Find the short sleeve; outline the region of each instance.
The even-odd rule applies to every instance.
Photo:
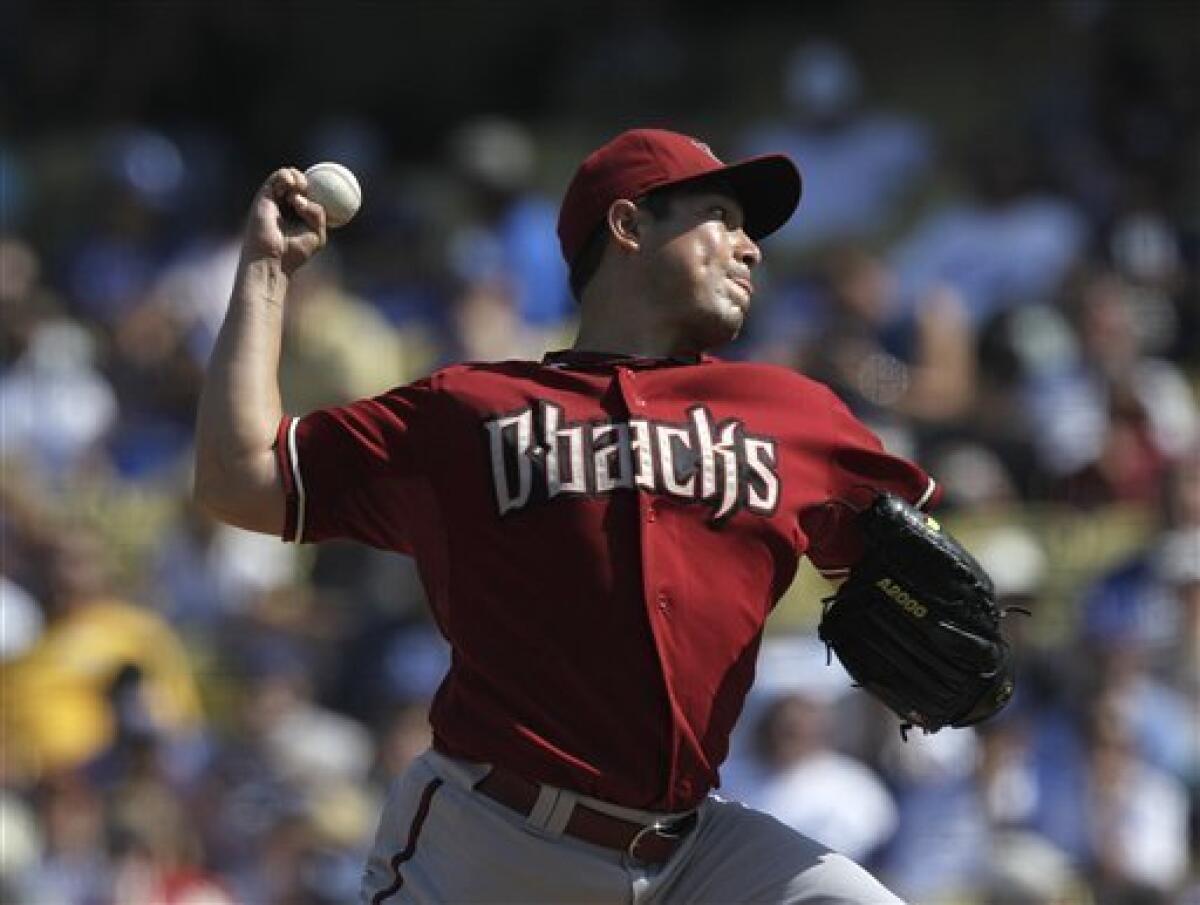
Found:
[[[279,424],[275,448],[285,486],[287,513],[283,535],[284,541],[311,542],[340,538],[357,540],[382,549],[411,552],[410,527],[422,514],[414,510],[427,495],[415,491],[425,484],[437,394],[425,380],[343,406],[317,410],[302,417],[285,416]]]
[[[880,492],[891,492],[920,509],[935,505],[940,495],[940,486],[916,464],[887,452],[878,437],[851,413],[842,401],[830,392],[829,422],[828,475],[829,484],[827,501],[804,514],[803,527],[809,538],[808,555],[822,576],[832,579],[844,577],[862,554],[862,542],[853,518]]]

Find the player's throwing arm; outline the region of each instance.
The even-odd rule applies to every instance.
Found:
[[[290,276],[324,246],[326,239],[326,215],[323,207],[308,197],[309,184],[304,173],[294,168],[281,168],[272,173],[254,196],[245,229],[241,255],[229,306],[209,365],[200,400],[196,436],[195,497],[198,503],[222,520],[246,529],[278,534],[284,522],[285,502],[282,482],[272,448],[282,412],[278,379],[284,303]]]

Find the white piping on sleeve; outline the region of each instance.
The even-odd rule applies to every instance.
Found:
[[[294,484],[297,494],[296,528],[293,542],[299,543],[303,540],[305,524],[306,504],[306,495],[299,465],[296,438],[299,419],[293,418],[288,429],[288,455]]]
[[[926,490],[913,506],[918,509],[922,509],[929,501],[933,496],[937,486],[934,479],[930,477]]]

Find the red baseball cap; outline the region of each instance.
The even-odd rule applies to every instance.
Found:
[[[783,154],[765,155],[726,165],[701,141],[679,133],[657,129],[636,129],[624,132],[589,155],[580,166],[567,189],[560,210],[557,229],[564,258],[571,264],[598,224],[603,221],[612,202],[622,198],[634,200],[655,189],[719,175],[730,186],[744,209],[746,233],[755,241],[779,229],[796,209],[801,193],[801,177],[795,164]]]

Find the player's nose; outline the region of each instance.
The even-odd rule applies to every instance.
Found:
[[[753,268],[761,262],[762,257],[761,250],[755,241],[749,237],[744,230],[738,230],[736,242],[735,256],[738,261],[748,268]]]

